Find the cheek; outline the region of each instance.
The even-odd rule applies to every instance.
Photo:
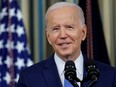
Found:
[[[56,43],[58,37],[57,33],[56,35],[54,34],[49,34],[49,35],[48,39],[50,44],[53,45]]]
[[[82,39],[82,37],[80,33],[73,33],[72,38],[72,39],[75,43],[76,47],[78,44],[78,47],[81,43]]]

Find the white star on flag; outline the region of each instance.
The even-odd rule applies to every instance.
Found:
[[[33,62],[29,59],[28,58],[26,66],[29,66],[33,64]]]
[[[6,31],[5,26],[5,24],[1,24],[0,27],[0,34],[1,34]]]
[[[6,59],[4,62],[7,66],[9,69],[11,65],[11,59],[8,55]]]
[[[18,40],[16,47],[15,48],[17,49],[18,53],[22,53],[20,52],[24,50],[24,43],[23,42],[19,42]]]
[[[10,9],[10,16],[12,16],[10,17],[15,16],[15,8],[11,8],[13,9]]]
[[[5,46],[8,50],[15,48],[14,47],[14,43],[15,42],[11,41],[8,40]]]
[[[7,85],[10,83],[11,79],[11,77],[9,73],[7,71],[6,74],[4,78],[2,78],[6,81]]]
[[[17,16],[19,22],[22,18],[22,15],[20,10],[17,10]]]
[[[19,74],[17,74],[15,80],[15,82],[18,82],[19,76]]]
[[[3,47],[3,40],[0,40],[0,49],[4,48]]]
[[[19,70],[23,67],[25,67],[24,59],[18,57],[16,62],[15,63],[16,67],[17,66]]]
[[[7,8],[5,8],[7,7],[3,8],[1,14],[0,15],[0,19],[1,19],[5,16],[7,15]]]
[[[24,34],[24,29],[23,28],[25,27],[18,26],[16,31],[19,37]]]

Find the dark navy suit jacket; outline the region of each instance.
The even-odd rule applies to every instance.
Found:
[[[54,58],[53,54],[51,57],[46,60],[43,61],[39,63],[35,64],[30,67],[26,69],[21,71],[20,76],[18,83],[18,87],[63,87],[61,83],[59,75],[57,69],[54,59]],[[93,87],[116,87],[116,72],[115,68],[112,67],[102,63],[98,62],[95,61],[95,63],[97,66],[99,70],[100,74],[99,78],[95,86]],[[82,86],[83,87],[88,87],[88,85],[90,81],[86,81],[88,82],[84,82]],[[84,65],[88,59],[85,56],[84,59]],[[86,75],[86,70],[84,66],[84,78]]]

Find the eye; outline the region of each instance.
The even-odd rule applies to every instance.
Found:
[[[58,31],[60,29],[58,28],[60,27],[56,26],[52,28],[52,31]]]
[[[74,27],[70,25],[66,25],[66,28],[69,30],[73,30],[74,28]]]

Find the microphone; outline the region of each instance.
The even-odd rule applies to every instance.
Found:
[[[92,81],[91,82],[91,84],[90,82],[89,87],[93,87],[96,83],[99,77],[99,71],[95,64],[91,61],[90,60],[90,64],[89,62],[86,68],[87,70],[87,79]]]
[[[65,65],[65,70],[64,68],[65,72],[64,75],[67,80],[75,87],[78,87],[77,82],[82,82],[75,76],[77,76],[76,71],[75,63],[73,62],[74,61],[68,60]]]

